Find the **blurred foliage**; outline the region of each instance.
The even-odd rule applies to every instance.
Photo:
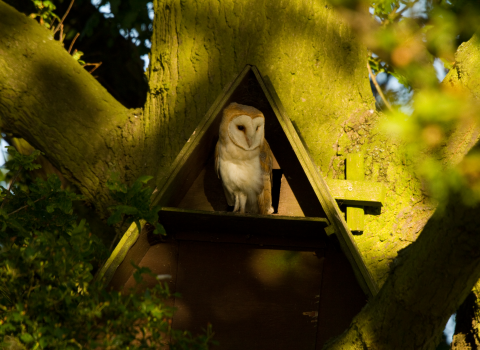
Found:
[[[149,180],[153,179],[153,176],[142,176],[135,181],[129,188],[119,180],[119,175],[114,173],[111,178],[107,182],[107,186],[113,199],[118,203],[108,209],[113,212],[107,222],[110,225],[121,223],[119,227],[123,227],[123,223],[127,223],[130,227],[131,223],[135,222],[140,233],[141,227],[140,221],[144,220],[155,227],[154,234],[166,234],[164,227],[159,223],[158,218],[159,206],[150,207],[150,200],[154,190],[150,187],[144,186]]]
[[[82,199],[79,195],[61,189],[61,181],[53,174],[46,181],[38,178],[23,191],[13,183],[10,190],[0,187],[2,200],[0,206],[0,349],[155,349],[168,347],[172,349],[207,349],[213,335],[210,325],[202,336],[193,336],[189,333],[170,328],[174,308],[166,305],[165,301],[172,296],[167,287],[159,284],[141,294],[131,293],[125,296],[116,291],[107,291],[102,282],[94,279],[92,273],[106,256],[107,251],[96,236],[91,234],[84,220],[78,221],[72,211],[72,202]],[[39,166],[33,162],[35,156],[22,156],[9,148],[10,159],[8,166],[22,172]],[[143,274],[151,274],[147,268],[137,268],[134,278],[140,283]]]
[[[474,148],[457,165],[449,153],[452,141],[456,131],[471,125],[479,125],[480,108],[478,98],[479,91],[473,93],[461,86],[463,78],[459,72],[456,84],[443,84],[439,82],[433,65],[434,59],[439,58],[448,69],[457,70],[456,53],[461,44],[471,39],[479,29],[480,19],[480,1],[475,0],[330,0],[358,33],[371,51],[368,62],[376,75],[380,73],[395,77],[407,90],[412,92],[411,103],[408,109],[403,108],[395,101],[391,101],[395,109],[387,114],[386,130],[404,141],[407,146],[408,163],[414,164],[417,173],[424,179],[428,194],[440,204],[445,203],[451,192],[461,193],[466,204],[473,204],[480,200],[480,153]],[[480,79],[480,72],[468,72],[479,77],[469,76],[471,80]],[[396,96],[386,94],[391,98]]]
[[[60,22],[60,18],[53,12],[57,7],[50,1],[44,0],[32,0],[37,10],[37,13],[33,13],[29,16],[32,18],[38,18],[40,23],[50,29],[55,20],[59,20],[57,21]]]

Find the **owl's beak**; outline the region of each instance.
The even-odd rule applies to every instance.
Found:
[[[246,136],[245,134],[246,138],[247,144],[249,148],[250,148],[253,143],[254,137],[255,137],[255,133],[250,131],[251,132],[247,131]]]

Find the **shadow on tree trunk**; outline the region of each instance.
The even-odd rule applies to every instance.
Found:
[[[478,335],[476,331],[476,325],[475,314],[479,313],[478,306],[478,299],[474,292],[471,292],[467,297],[457,312],[456,319],[456,327],[451,348],[453,350],[473,350],[479,348]]]

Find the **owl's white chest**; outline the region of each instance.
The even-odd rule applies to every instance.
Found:
[[[260,152],[260,148],[250,151],[246,151],[239,148],[232,144],[228,144],[220,149],[219,156],[219,169],[223,184],[228,192],[233,196],[238,192],[245,194],[249,201],[256,201],[256,197],[263,189],[263,182],[262,173],[259,156]]]

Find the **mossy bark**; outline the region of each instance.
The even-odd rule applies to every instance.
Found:
[[[156,172],[155,156],[158,149],[149,130],[145,129],[142,110],[128,110],[119,103],[77,62],[72,58],[58,41],[54,40],[52,32],[0,1],[0,95],[0,116],[2,132],[20,136],[28,141],[31,145],[45,153],[46,157],[95,206],[102,216],[108,215],[107,208],[110,198],[105,184],[113,171],[119,173],[121,179],[127,183],[143,174],[152,174]]]
[[[455,66],[449,73],[444,82],[448,87],[470,95],[477,100],[480,98],[480,34],[477,32],[472,39],[460,46],[456,55],[456,62]],[[456,316],[456,325],[455,332],[451,348],[455,350],[471,350],[480,348],[480,281],[478,281],[472,291],[458,310]],[[476,123],[471,123],[460,130],[453,136],[466,141],[462,144],[466,147],[476,139],[480,133],[480,129]],[[452,147],[448,147],[446,152],[454,154],[456,150]],[[471,135],[470,140],[462,135]]]

